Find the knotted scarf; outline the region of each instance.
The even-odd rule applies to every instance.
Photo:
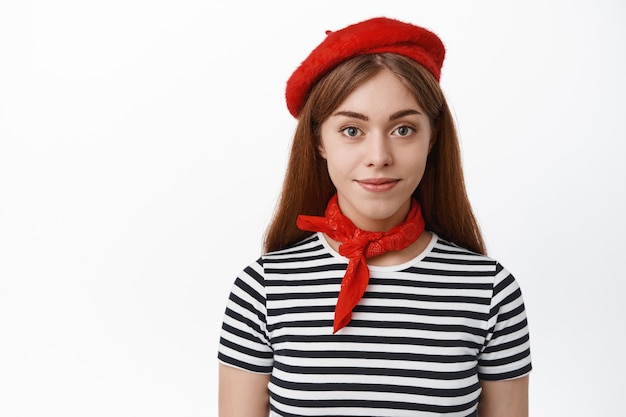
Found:
[[[349,262],[342,281],[334,315],[334,334],[350,322],[353,310],[364,294],[369,281],[369,270],[365,259],[381,255],[388,251],[395,251],[405,249],[418,239],[424,230],[425,224],[418,201],[413,200],[406,220],[402,223],[386,232],[370,232],[357,228],[348,217],[342,214],[338,204],[338,197],[336,193],[328,203],[324,217],[303,215],[298,216],[297,225],[301,230],[324,233],[332,239],[341,243],[339,247],[339,254],[348,258]]]

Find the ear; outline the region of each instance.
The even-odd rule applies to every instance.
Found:
[[[434,120],[430,119],[429,123],[430,123],[431,132],[429,145],[428,149],[428,153],[429,155],[431,151],[436,143],[438,139],[438,134],[441,128],[441,117],[439,116]]]
[[[436,133],[434,132],[432,132],[431,137],[429,142],[428,153],[429,155],[437,140]]]
[[[321,139],[317,147],[319,155],[324,159],[327,159],[327,155],[324,147],[321,141]]]

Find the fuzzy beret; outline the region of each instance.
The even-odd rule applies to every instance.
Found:
[[[286,89],[286,102],[290,113],[297,118],[312,86],[327,73],[343,62],[356,56],[388,52],[395,53],[409,58],[421,64],[439,80],[445,53],[444,45],[438,36],[426,29],[397,20],[383,17],[378,17],[353,24],[335,32],[326,31],[327,36],[322,43],[317,46],[289,78]]]

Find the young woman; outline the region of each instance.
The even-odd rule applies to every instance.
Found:
[[[465,192],[457,137],[453,121],[438,82],[445,51],[440,39],[428,30],[392,19],[376,17],[330,33],[291,76],[286,93],[288,109],[298,122],[281,198],[265,239],[265,254],[241,272],[235,283],[226,309],[219,349],[220,371],[219,416],[446,416],[515,417],[528,415],[528,376],[531,366],[526,316],[520,290],[514,278],[498,262],[486,256],[484,244]]]

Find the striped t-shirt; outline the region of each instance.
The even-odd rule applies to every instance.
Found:
[[[434,235],[428,246],[419,256],[404,264],[393,266],[370,266],[370,280],[365,294],[354,310],[351,323],[333,335],[334,309],[340,286],[348,261],[331,248],[321,233],[317,233],[290,248],[265,255],[242,271],[235,281],[226,309],[217,358],[223,363],[253,372],[271,374],[269,385],[271,416],[475,416],[480,392],[480,380],[502,380],[525,376],[531,369],[528,328],[521,291],[513,276],[494,260],[450,244]]]

